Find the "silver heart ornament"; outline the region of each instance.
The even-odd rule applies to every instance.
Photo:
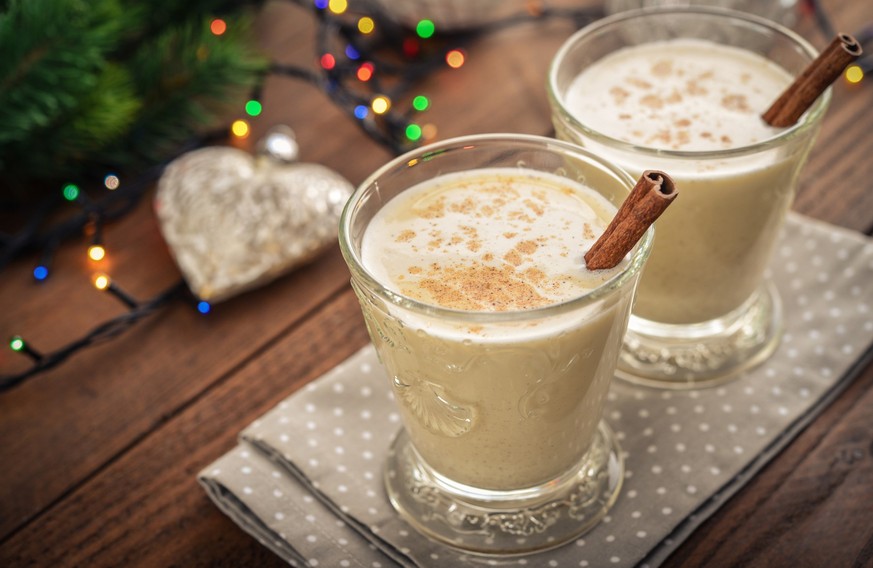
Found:
[[[200,299],[218,302],[268,282],[311,260],[336,239],[339,216],[353,189],[350,183],[337,173],[321,165],[291,162],[297,155],[297,146],[289,129],[267,134],[257,157],[238,149],[226,147],[209,147],[186,153],[169,164],[158,183],[155,207],[161,231],[189,287]]]

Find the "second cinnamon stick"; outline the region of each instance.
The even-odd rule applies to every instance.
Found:
[[[859,57],[863,51],[859,42],[849,34],[839,34],[832,41],[804,70],[762,116],[763,120],[772,126],[779,127],[787,127],[793,125],[814,102],[841,74],[847,65]]]

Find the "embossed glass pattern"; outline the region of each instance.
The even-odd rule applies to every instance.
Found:
[[[460,548],[488,553],[514,553],[551,547],[573,538],[597,522],[616,498],[622,478],[621,457],[611,433],[599,419],[627,324],[634,289],[653,237],[650,230],[634,250],[626,267],[598,288],[565,302],[535,309],[501,312],[459,311],[423,303],[393,292],[376,279],[361,261],[361,241],[368,224],[381,207],[400,192],[437,176],[486,168],[507,167],[539,170],[582,181],[619,206],[634,182],[630,177],[575,146],[546,138],[515,135],[492,135],[462,138],[427,147],[391,161],[362,184],[347,205],[340,226],[340,242],[371,338],[387,373],[405,427],[395,440],[386,469],[386,487],[393,504],[411,524],[426,534]],[[473,327],[489,331],[477,336],[458,332]]]

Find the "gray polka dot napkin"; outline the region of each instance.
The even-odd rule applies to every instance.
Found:
[[[626,478],[619,500],[604,521],[580,539],[555,550],[521,557],[502,558],[465,555],[420,536],[395,514],[382,489],[382,464],[391,438],[401,426],[386,378],[370,346],[289,398],[243,431],[238,446],[199,473],[199,480],[218,507],[248,532],[294,566],[328,566],[378,568],[396,566],[657,566],[701,523],[795,436],[849,382],[854,362],[865,356],[873,339],[873,242],[861,235],[791,214],[769,272],[780,292],[785,308],[786,330],[779,349],[765,364],[742,375],[738,380],[716,388],[674,392],[635,387],[617,380],[613,383],[604,417],[616,432],[626,456]]]

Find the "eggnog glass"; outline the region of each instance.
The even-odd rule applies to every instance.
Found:
[[[775,289],[766,278],[769,259],[795,192],[799,173],[816,136],[831,94],[825,93],[794,127],[779,130],[762,141],[736,147],[712,150],[674,149],[632,143],[605,134],[577,118],[579,105],[591,83],[573,81],[593,64],[623,48],[682,38],[701,40],[748,50],[785,69],[789,83],[817,54],[813,47],[793,32],[777,24],[750,14],[719,9],[688,7],[625,12],[594,23],[571,36],[555,56],[549,72],[548,90],[557,137],[577,143],[635,175],[646,169],[660,169],[670,173],[681,195],[656,223],[657,238],[641,282],[617,372],[620,377],[651,386],[682,388],[718,383],[766,359],[777,346],[781,330],[781,305]],[[640,63],[638,77],[658,87],[655,65]],[[648,110],[637,104],[625,110],[631,123]],[[777,96],[777,92],[764,108],[744,109],[755,120]],[[713,64],[711,73],[722,73],[724,64]],[[695,93],[682,93],[688,103]],[[572,86],[572,105],[567,103]]]
[[[383,477],[391,503],[410,524],[424,534],[456,548],[484,554],[515,554],[558,546],[594,526],[615,501],[623,478],[623,461],[613,434],[600,417],[627,325],[634,290],[653,238],[651,228],[620,266],[585,293],[542,307],[504,311],[466,311],[425,303],[394,291],[395,285],[376,277],[362,257],[362,243],[375,215],[395,197],[421,183],[448,176],[469,178],[499,170],[504,175],[549,174],[572,188],[581,182],[617,208],[635,181],[625,173],[572,144],[543,137],[497,134],[457,138],[415,150],[389,162],[360,185],[346,206],[340,224],[340,244],[372,340],[386,372],[404,425],[391,446]],[[596,278],[583,267],[583,249],[577,252],[579,273]],[[473,194],[473,201],[485,198],[484,194]]]

